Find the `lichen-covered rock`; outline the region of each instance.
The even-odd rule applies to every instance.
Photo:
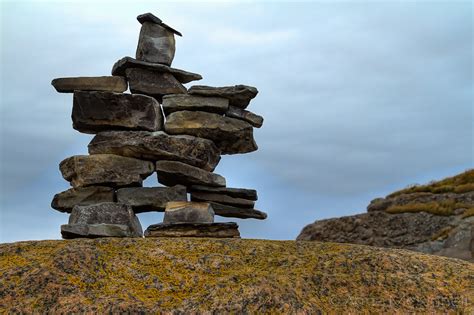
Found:
[[[186,186],[197,185],[206,185],[220,187],[225,187],[226,183],[225,178],[218,174],[212,173],[193,166],[188,165],[184,163],[173,161],[158,161],[156,164],[156,170],[158,178],[158,182],[167,186],[182,185]]]
[[[187,135],[169,135],[161,131],[154,132],[138,131],[131,132],[125,131],[114,131],[110,132],[102,132],[97,134],[88,145],[89,154],[113,154],[147,160],[153,161],[164,160],[169,160],[178,161],[210,171],[214,170],[220,160],[220,151],[211,140],[201,138]]]
[[[99,154],[95,155],[81,155],[73,156],[64,160],[60,164],[60,170],[64,179],[71,182],[71,185],[75,188],[94,185],[100,185],[113,187],[132,186],[141,186],[143,180],[154,172],[154,166],[152,162],[139,160],[132,158],[109,154]]]
[[[126,75],[129,85],[130,91],[133,93],[137,93],[151,96],[160,101],[164,95],[173,94],[182,94],[187,92],[186,88],[170,73],[151,71],[146,69],[134,68],[130,68],[126,70]]]
[[[186,110],[195,111],[201,111],[214,113],[221,114],[228,112],[229,106],[229,100],[225,98],[217,97],[207,97],[185,94],[178,94],[174,95],[167,95],[163,97],[163,101],[162,106],[164,112],[166,116],[173,112]]]
[[[253,129],[251,125],[241,120],[222,116],[217,114],[198,111],[178,111],[170,114],[167,118],[165,125],[166,132],[170,134],[184,134],[191,135],[212,140],[223,154],[231,154],[246,153],[256,151],[258,148],[253,136]]]
[[[68,313],[245,313],[293,314],[336,313],[378,314],[399,313],[455,313],[472,314],[474,302],[473,282],[474,264],[455,259],[416,253],[411,251],[331,243],[234,239],[164,238],[104,238],[100,239],[78,239],[66,241],[35,241],[0,244],[0,309],[6,313]]]
[[[159,104],[154,98],[143,95],[102,92],[74,91],[74,97],[72,114],[73,128],[81,132],[94,134],[101,131],[118,130],[141,130],[156,131],[162,129],[163,123],[163,116]]]
[[[131,206],[135,213],[138,213],[154,211],[165,211],[166,204],[171,201],[187,201],[187,192],[185,186],[178,185],[171,187],[136,187],[122,188],[117,190],[117,202],[129,205]]]
[[[238,230],[238,226],[235,222],[217,223],[212,223],[184,222],[182,223],[161,223],[152,225],[147,228],[145,232],[145,237],[195,237],[204,238],[202,237],[211,238],[240,238],[240,234]]]
[[[211,205],[209,203],[201,202],[192,202],[182,201],[180,202],[174,201],[166,203],[166,208],[164,216],[163,223],[167,224],[176,223],[214,223],[214,212]]]
[[[73,207],[77,205],[90,205],[98,203],[107,202],[114,202],[115,193],[114,189],[110,187],[100,186],[90,186],[84,187],[72,188],[57,194],[54,197],[51,204],[51,207],[61,212],[65,212],[70,213]]]
[[[103,76],[99,77],[75,77],[57,78],[52,80],[51,84],[53,85],[57,92],[64,93],[71,93],[76,90],[87,91],[105,91],[112,92],[121,93],[127,90],[127,83],[124,77],[118,76]]]
[[[258,94],[258,90],[254,87],[245,85],[240,85],[221,87],[215,87],[200,85],[195,85],[190,88],[188,92],[190,94],[206,96],[212,96],[223,97],[229,99],[229,105],[244,109],[248,106],[251,100]]]

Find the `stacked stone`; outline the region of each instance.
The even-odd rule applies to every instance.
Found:
[[[145,232],[146,237],[196,236],[201,237],[240,237],[237,223],[214,223],[214,215],[226,217],[265,219],[267,214],[253,208],[258,195],[254,189],[227,188],[225,178],[213,172],[220,160],[222,154],[234,154],[251,152],[258,149],[253,136],[253,127],[262,127],[263,118],[245,109],[258,92],[256,88],[243,85],[225,87],[193,86],[188,90],[183,84],[202,79],[200,75],[170,67],[175,53],[175,35],[183,36],[149,12],[136,18],[142,24],[135,58],[125,57],[115,63],[112,70],[112,76],[63,78],[53,79],[52,84],[58,92],[73,93],[73,105],[72,114],[73,128],[80,132],[95,135],[88,147],[89,154],[69,157],[60,163],[60,171],[72,188],[54,196],[51,207],[59,211],[70,213],[69,223],[60,227],[63,238],[89,237],[141,237],[143,233],[136,213],[154,211],[165,212],[163,223],[151,225]],[[143,187],[143,180],[155,172],[157,172],[158,182],[167,187]],[[129,88],[131,94],[124,93]]]

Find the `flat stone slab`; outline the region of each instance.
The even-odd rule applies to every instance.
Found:
[[[162,22],[162,20],[151,13],[146,13],[137,16],[137,20],[142,24],[148,22],[157,24],[162,26],[168,29],[175,34],[179,36],[182,36],[182,34],[178,31],[174,29]]]
[[[163,221],[163,223],[167,224],[174,223],[214,223],[214,212],[211,205],[209,203],[201,202],[191,202],[183,201],[181,202],[169,202],[167,203]]]
[[[240,238],[240,235],[237,223],[230,222],[228,223],[188,223],[166,224],[165,223],[155,224],[148,227],[145,232],[145,237],[200,237],[223,238]]]
[[[101,203],[87,206],[75,206],[70,214],[68,225],[62,226],[61,230],[64,238],[85,237],[112,236],[119,237],[141,237],[143,233],[140,222],[134,213],[131,207],[127,205],[116,203]],[[122,227],[110,226],[106,225],[119,225],[127,227],[128,231]]]
[[[216,202],[222,204],[245,208],[253,208],[256,202],[251,200],[240,198],[232,197],[222,194],[206,192],[192,192],[191,197],[193,201],[212,202]]]
[[[182,185],[186,186],[197,185],[205,185],[219,187],[225,187],[226,183],[225,178],[220,175],[203,170],[199,168],[175,161],[158,161],[156,164],[156,170],[158,178],[158,182],[167,186]]]
[[[231,154],[246,153],[256,151],[258,148],[253,136],[253,127],[246,122],[236,119],[222,116],[217,114],[198,111],[178,111],[170,114],[167,118],[165,125],[165,131],[170,134],[185,134],[195,136],[212,140],[223,154]]]
[[[252,189],[237,188],[221,187],[214,187],[199,185],[190,186],[188,190],[192,193],[193,192],[204,192],[220,194],[226,195],[231,197],[240,198],[251,200],[257,200],[258,198],[256,190]]]
[[[117,202],[130,205],[135,213],[139,213],[155,211],[163,212],[166,208],[167,203],[171,201],[187,201],[187,192],[185,186],[178,185],[171,187],[138,187],[122,188],[117,190]]]
[[[126,76],[129,83],[130,91],[133,93],[137,93],[151,96],[159,100],[161,100],[164,95],[186,93],[187,91],[185,87],[170,73],[162,73],[145,69],[135,68],[126,69]]]
[[[113,154],[141,159],[154,161],[163,160],[168,160],[177,161],[201,168],[208,171],[213,171],[220,161],[220,151],[212,141],[207,139],[186,135],[169,135],[161,131],[154,132],[140,131],[112,131],[110,132],[101,132],[96,135],[88,145],[89,154]]]
[[[237,107],[243,109],[247,108],[251,100],[258,94],[258,90],[254,87],[245,85],[240,85],[220,87],[215,87],[200,85],[195,85],[190,88],[188,92],[189,94],[207,96],[212,96],[223,97],[229,99],[229,105]]]
[[[75,91],[74,95],[72,115],[73,124],[73,128],[81,132],[86,133],[94,134],[101,131],[120,130],[139,130],[156,131],[162,129],[163,123],[163,116],[159,104],[154,98],[143,95],[124,94],[105,92],[97,92]]]
[[[225,98],[219,97],[211,97],[197,96],[186,94],[177,94],[175,95],[167,95],[163,97],[162,107],[164,112],[166,116],[173,112],[186,110],[195,111],[201,111],[215,113],[220,114],[224,114],[228,112],[229,106],[229,100]]]
[[[99,154],[95,155],[81,155],[73,156],[64,160],[60,164],[60,170],[64,179],[71,182],[71,184],[74,188],[95,185],[101,185],[114,187],[133,186],[141,186],[143,180],[154,172],[154,166],[152,162],[139,160],[137,159],[109,154]]]
[[[127,90],[128,85],[124,77],[118,76],[102,76],[98,77],[73,77],[57,78],[53,79],[51,83],[57,92],[64,93],[71,93],[76,90],[89,91],[104,91],[121,93]]]
[[[258,115],[246,110],[234,106],[230,106],[225,114],[228,117],[239,119],[247,122],[253,126],[253,127],[260,128],[263,124],[264,120],[262,116]]]
[[[221,204],[216,202],[210,202],[210,203],[214,210],[215,214],[224,217],[230,217],[244,219],[258,219],[263,220],[267,218],[267,214],[266,213],[256,209],[248,208],[236,207],[228,205]]]
[[[192,81],[201,80],[202,76],[198,74],[170,67],[162,64],[154,63],[143,61],[138,60],[131,57],[124,57],[116,62],[113,66],[112,75],[117,76],[126,76],[126,69],[131,68],[136,68],[145,69],[161,73],[169,73],[173,75],[180,83],[188,83]]]
[[[98,203],[109,202],[114,202],[115,193],[114,189],[110,187],[100,186],[90,186],[84,187],[72,188],[57,194],[54,197],[51,204],[51,207],[61,212],[65,212],[70,213],[73,207],[77,205],[89,205]]]

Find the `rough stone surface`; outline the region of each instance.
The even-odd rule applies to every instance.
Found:
[[[163,223],[148,226],[145,232],[145,237],[201,237],[224,238],[240,238],[240,234],[238,230],[238,225],[235,223],[173,223],[169,224]]]
[[[255,204],[255,201],[249,200],[247,199],[231,197],[223,194],[203,192],[192,192],[191,195],[192,200],[194,201],[215,202],[228,205],[245,208],[253,208]]]
[[[156,161],[161,160],[169,160],[178,161],[210,171],[214,170],[220,160],[220,151],[211,140],[185,135],[169,135],[161,131],[156,132],[138,131],[114,131],[98,133],[92,140],[88,146],[89,154],[103,154],[105,153],[131,157],[146,160]]]
[[[267,218],[267,214],[259,210],[254,209],[250,208],[237,207],[223,204],[215,202],[210,202],[210,203],[214,210],[214,214],[224,217],[230,217],[244,219],[258,219],[263,220]]]
[[[0,244],[0,288],[4,288],[0,300],[2,311],[8,314],[28,314],[141,313],[260,314],[263,310],[270,314],[343,314],[349,311],[355,314],[428,314],[449,313],[472,314],[474,310],[473,289],[474,264],[456,259],[417,253],[412,251],[333,243],[232,239],[170,238],[103,238],[93,239],[30,241]]]
[[[263,125],[263,121],[264,121],[263,117],[255,114],[249,111],[234,106],[230,106],[225,114],[228,117],[239,119],[247,122],[253,126],[254,127],[259,128]]]
[[[95,92],[75,91],[74,96],[72,116],[73,124],[73,128],[81,132],[94,134],[100,131],[117,130],[143,130],[154,131],[162,129],[163,123],[163,116],[158,102],[151,97],[140,95],[124,94],[104,92]]]
[[[123,204],[115,203],[101,203],[97,204],[84,206],[75,206],[70,214],[68,225],[61,227],[63,238],[87,237],[108,236],[116,236],[141,237],[143,233],[139,220],[135,215],[131,207]],[[120,225],[128,227],[128,234],[123,236],[124,230],[122,227],[112,226],[99,226],[103,224],[108,225]],[[107,234],[107,232],[111,233],[107,235],[102,235],[101,233]],[[75,234],[77,233],[85,233],[83,234]],[[94,225],[91,227],[87,226]]]
[[[129,57],[124,57],[116,62],[113,67],[112,71],[112,75],[117,76],[126,76],[126,69],[131,68],[137,68],[149,70],[164,73],[169,73],[173,75],[179,82],[184,83],[188,83],[192,81],[201,80],[202,76],[198,74],[174,68],[161,64],[153,63],[137,60],[133,58]]]
[[[141,186],[144,179],[153,173],[154,169],[153,163],[148,161],[144,161],[132,158],[108,154],[99,154],[95,155],[81,155],[73,156],[64,160],[60,164],[60,170],[64,178],[69,181],[74,188],[93,185],[101,185],[114,187],[129,186]]]
[[[243,121],[232,118],[221,116],[217,114],[209,113],[198,111],[178,111],[170,114],[167,118],[165,125],[166,132],[170,134],[186,134],[209,139],[213,141],[217,146],[221,150],[222,154],[231,154],[246,153],[256,151],[258,148],[253,137],[253,129],[251,125]]]
[[[164,95],[173,94],[186,93],[186,89],[172,74],[152,71],[138,68],[130,68],[126,70],[126,76],[128,80],[131,92],[143,94],[151,96],[159,100],[161,100]]]
[[[162,20],[151,13],[146,13],[137,16],[137,20],[138,20],[140,24],[142,24],[146,22],[154,23],[162,26],[168,29],[172,32],[177,35],[182,36],[182,34],[181,33],[162,22]]]
[[[194,185],[188,188],[190,192],[200,192],[217,193],[227,195],[231,197],[248,199],[249,200],[258,200],[257,191],[253,189],[236,188],[222,187],[213,187],[198,185]]]
[[[121,224],[78,224],[66,224],[61,226],[61,234],[64,239],[84,238],[119,237],[138,237],[131,234],[128,226]]]
[[[200,85],[195,85],[190,88],[188,92],[191,94],[206,96],[212,96],[223,97],[229,99],[229,105],[244,109],[248,106],[251,100],[258,94],[258,90],[254,87],[244,85],[240,85],[221,87],[215,87]]]
[[[186,187],[179,185],[171,187],[138,187],[122,188],[117,190],[117,202],[129,205],[131,206],[135,213],[138,213],[154,211],[165,211],[166,204],[171,201],[187,201],[187,196]]]
[[[61,212],[65,212],[70,213],[75,205],[88,205],[105,202],[114,202],[114,198],[115,194],[114,189],[110,187],[100,186],[87,186],[89,187],[72,188],[57,194],[54,197],[51,204],[51,207]]]
[[[136,59],[148,62],[164,64],[170,66],[174,58],[175,52],[175,43],[174,32],[161,24],[146,21],[142,23],[139,38],[139,40],[136,52]]]
[[[52,80],[51,84],[53,85],[57,92],[66,93],[71,93],[76,90],[89,91],[104,91],[121,93],[127,90],[127,83],[124,77],[118,76],[102,76],[100,77],[75,77],[57,78]]]
[[[180,202],[174,201],[176,202],[169,202],[167,203],[163,221],[163,223],[167,224],[176,223],[214,223],[214,211],[209,203],[199,202],[190,202],[184,201]]]
[[[225,98],[219,97],[208,97],[198,96],[186,94],[179,94],[175,95],[168,95],[163,98],[163,102],[162,104],[163,110],[166,116],[173,112],[186,110],[195,111],[201,111],[215,113],[219,114],[223,114],[227,112],[229,107],[229,100]]]
[[[226,183],[225,178],[220,175],[203,170],[199,168],[175,161],[158,161],[156,164],[156,170],[158,177],[158,181],[162,184],[167,186],[180,185],[188,186],[195,185],[204,185],[220,187],[225,187]]]

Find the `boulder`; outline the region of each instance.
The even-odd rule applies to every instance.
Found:
[[[234,106],[230,106],[225,114],[228,117],[239,119],[247,122],[253,126],[253,127],[260,128],[263,124],[263,117],[255,114],[249,111]]]
[[[163,116],[158,102],[151,97],[143,95],[122,94],[106,92],[96,92],[74,91],[74,97],[72,114],[73,128],[81,132],[94,134],[100,131],[115,130],[143,130],[154,131],[162,129],[163,123]]]
[[[152,162],[139,160],[137,159],[109,154],[98,154],[96,155],[81,155],[73,156],[64,160],[60,164],[60,170],[64,178],[69,181],[74,188],[95,185],[101,185],[114,187],[129,186],[141,186],[143,180],[154,172],[154,166]]]
[[[165,125],[166,132],[170,134],[187,134],[212,140],[217,146],[221,150],[222,154],[228,154],[247,153],[257,150],[258,148],[253,137],[253,129],[251,125],[241,120],[221,116],[217,114],[209,113],[198,111],[178,111],[170,114],[167,118]]]
[[[130,68],[126,70],[126,76],[132,93],[138,93],[148,95],[160,100],[161,100],[164,95],[173,94],[186,93],[186,89],[172,74],[168,73],[159,72],[136,68]]]
[[[229,99],[229,105],[244,109],[248,106],[250,102],[258,93],[258,91],[255,87],[243,85],[239,85],[222,87],[215,87],[200,85],[195,85],[190,88],[188,92],[190,94],[206,96],[212,96],[223,97]]]
[[[71,93],[76,90],[89,91],[104,91],[121,93],[127,90],[127,83],[124,77],[118,76],[102,76],[100,77],[75,77],[57,78],[52,80],[51,84],[53,85],[57,92],[64,93]]]
[[[70,213],[73,207],[77,205],[88,205],[105,202],[114,202],[114,198],[115,194],[114,189],[110,187],[100,186],[90,186],[84,187],[72,188],[57,194],[54,197],[51,204],[51,207],[61,212],[65,212]]]
[[[226,183],[225,178],[220,175],[212,173],[190,165],[175,161],[158,161],[156,164],[156,170],[158,178],[158,182],[167,186],[182,185],[186,186],[197,185],[204,185],[220,187],[225,187]]]
[[[112,71],[112,75],[117,76],[126,76],[126,69],[131,68],[137,68],[149,70],[157,72],[165,73],[169,73],[173,75],[179,82],[184,83],[189,83],[189,82],[202,79],[202,76],[198,74],[174,68],[169,67],[163,64],[153,63],[137,60],[133,58],[129,57],[124,57],[116,62],[113,67]]]
[[[143,233],[141,225],[138,219],[133,212],[131,207],[123,204],[115,203],[100,203],[98,204],[83,206],[75,206],[72,211],[67,225],[61,225],[61,231],[63,238],[92,237],[141,237]]]
[[[215,215],[218,215],[224,217],[230,217],[244,219],[251,219],[249,218],[263,220],[267,218],[267,214],[266,213],[256,209],[241,207],[237,207],[223,204],[215,202],[210,202],[210,203],[214,210]]]
[[[174,95],[166,95],[163,99],[162,106],[164,112],[166,116],[173,112],[186,110],[195,111],[211,112],[212,113],[223,114],[227,112],[229,107],[229,103],[228,99],[219,97],[209,97],[197,96],[186,94],[178,94]]]
[[[154,22],[144,21],[141,27],[138,44],[136,52],[136,59],[154,63],[164,64],[170,66],[174,58],[175,52],[175,42],[174,33],[168,28]]]
[[[162,160],[169,160],[178,161],[210,171],[214,170],[220,160],[220,151],[211,140],[185,135],[169,135],[161,131],[154,132],[140,131],[112,131],[98,133],[92,140],[88,146],[89,154],[102,154],[107,153],[147,160],[155,161]]]
[[[189,192],[202,192],[222,194],[226,195],[231,197],[240,198],[251,200],[257,200],[258,198],[256,190],[252,189],[235,188],[221,187],[212,187],[200,185],[194,185],[189,187]]]
[[[247,199],[231,197],[226,195],[217,193],[201,192],[192,192],[191,195],[192,200],[194,201],[215,202],[223,204],[228,205],[244,208],[253,208],[255,204],[255,201],[249,200]]]
[[[131,206],[135,213],[138,213],[154,211],[165,211],[166,204],[171,201],[187,201],[187,196],[186,187],[179,185],[171,187],[138,187],[122,188],[117,190],[117,202],[129,205]]]
[[[214,223],[214,211],[209,203],[197,202],[190,202],[184,201],[182,202],[169,202],[167,203],[163,221],[163,223],[167,224],[174,223]]]
[[[238,224],[231,222],[227,223],[189,223],[167,224],[165,223],[155,224],[148,227],[145,232],[145,237],[201,237],[224,238],[240,238],[240,234],[238,230]]]

